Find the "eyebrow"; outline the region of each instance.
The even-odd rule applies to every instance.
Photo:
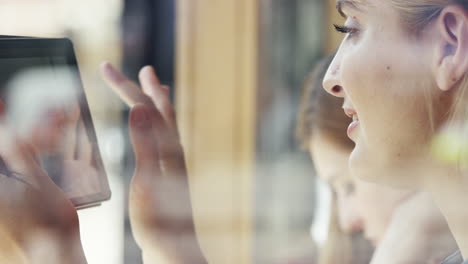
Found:
[[[343,8],[350,8],[361,12],[362,10],[362,4],[354,0],[338,0],[336,4],[336,8],[341,16],[344,18],[347,18],[347,16],[343,10]]]

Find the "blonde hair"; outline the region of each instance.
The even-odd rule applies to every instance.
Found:
[[[400,12],[400,16],[402,20],[403,25],[408,29],[414,33],[416,33],[423,28],[439,15],[442,10],[447,6],[452,5],[460,5],[468,10],[468,0],[391,0],[392,5]]]
[[[402,25],[411,35],[416,36],[431,22],[438,17],[444,8],[450,5],[459,5],[468,11],[468,0],[391,0],[392,4],[399,13]],[[444,123],[443,126],[452,130],[452,134],[457,136],[461,143],[468,142],[468,73],[465,73],[453,91],[453,101],[443,118]],[[457,163],[468,163],[468,146],[459,143],[457,149],[450,150],[452,156],[454,155],[458,157]],[[434,125],[433,102],[431,96],[426,94],[426,98],[429,116],[432,122],[431,127],[436,130]],[[453,129],[458,130],[454,133]]]
[[[322,82],[328,68],[334,56],[334,54],[320,60],[306,79],[302,89],[302,95],[300,103],[296,131],[296,137],[300,142],[303,149],[308,151],[309,144],[313,135],[318,132],[324,135],[346,151],[351,151],[355,144],[346,136],[346,130],[349,124],[350,120],[344,113],[341,107],[343,103],[343,99],[330,95],[323,89]],[[340,228],[339,221],[339,215],[337,201],[337,195],[333,191],[330,214],[330,218],[327,241],[320,247],[317,264],[354,264],[369,263],[371,258],[373,249],[365,239],[361,232],[353,234],[344,231]]]

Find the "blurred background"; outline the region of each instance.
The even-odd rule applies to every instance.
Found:
[[[81,210],[80,217],[84,247],[90,264],[105,263],[141,263],[140,253],[132,238],[126,210],[127,188],[133,168],[133,156],[129,145],[126,126],[128,110],[101,80],[97,69],[102,60],[107,60],[118,66],[130,77],[136,80],[139,68],[145,65],[154,65],[162,82],[171,86],[189,169],[196,225],[202,247],[211,263],[314,263],[316,249],[309,231],[317,206],[316,182],[308,155],[300,151],[294,139],[294,131],[298,102],[303,81],[317,59],[336,50],[341,37],[334,32],[332,24],[341,22],[335,11],[335,0],[80,0],[0,0],[0,35],[14,35],[48,37],[69,37],[74,43],[85,89],[113,195],[111,200],[99,207]]]

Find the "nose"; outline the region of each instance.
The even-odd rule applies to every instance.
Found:
[[[338,97],[344,97],[344,93],[342,83],[341,85],[340,72],[340,60],[339,53],[337,53],[334,58],[329,67],[324,77],[323,82],[323,86],[326,91],[331,94]]]
[[[347,212],[347,215],[341,215],[340,220],[340,225],[343,231],[350,233],[358,232],[363,230],[363,222],[361,217],[354,212]]]
[[[350,219],[348,230],[350,230],[350,232],[357,232],[362,231],[364,226],[363,223],[362,218],[358,217],[360,216],[355,216],[354,218]]]
[[[348,215],[341,215],[340,218],[340,225],[343,231],[350,233],[358,232],[363,230],[363,223],[362,218],[357,215],[350,212],[348,212]]]

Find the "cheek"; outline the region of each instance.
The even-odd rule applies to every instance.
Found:
[[[397,71],[399,70],[397,61],[395,61],[395,56],[391,56],[385,47],[374,40],[369,40],[358,45],[349,47],[343,59],[341,72],[343,85],[347,94],[361,118],[375,110],[375,106],[384,103],[392,103],[391,98],[397,95],[395,90],[390,87],[396,80]]]
[[[425,82],[427,76],[422,68],[418,59],[412,58],[411,49],[406,46],[396,47],[389,52],[389,44],[368,41],[367,43],[363,42],[359,46],[351,47],[347,55],[343,57],[342,68],[342,81],[347,95],[358,113],[361,123],[361,135],[371,148],[378,148],[392,155],[397,155],[410,143],[423,143],[428,127],[428,117],[425,106],[424,89],[429,88]],[[402,56],[408,59],[401,60]]]

